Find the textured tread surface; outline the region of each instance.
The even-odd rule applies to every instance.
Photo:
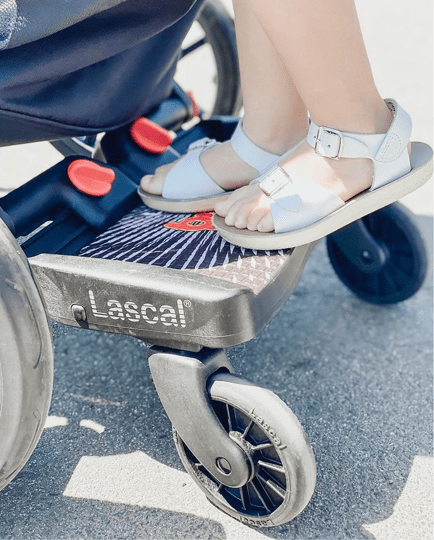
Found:
[[[192,214],[175,214],[153,210],[145,206],[139,206],[81,250],[80,255],[86,257],[112,259],[158,266],[192,272],[248,286],[256,293],[260,292],[279,271],[292,250],[264,251],[250,250],[233,246],[219,236],[212,226],[210,213]]]

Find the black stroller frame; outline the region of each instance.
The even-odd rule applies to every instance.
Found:
[[[73,186],[68,175],[69,166],[84,156],[71,156],[0,200],[1,291],[0,296],[1,353],[0,384],[0,489],[7,485],[26,463],[42,432],[50,403],[53,357],[48,317],[69,326],[129,335],[149,343],[148,359],[156,390],[174,429],[174,441],[184,466],[214,505],[244,523],[257,526],[275,526],[293,519],[308,503],[315,488],[315,458],[303,429],[291,410],[274,393],[251,384],[236,375],[223,349],[252,339],[274,317],[295,288],[314,244],[276,252],[252,252],[228,245],[211,230],[207,214],[169,215],[141,207],[136,191],[140,177],[185,152],[191,142],[206,136],[226,141],[236,126],[237,118],[225,116],[202,120],[185,131],[182,126],[192,116],[192,102],[176,84],[171,96],[147,116],[153,123],[176,132],[172,145],[160,154],[151,153],[136,143],[128,126],[106,134],[88,161],[116,173],[110,192],[101,197],[92,197]],[[427,263],[423,243],[409,216],[396,204],[340,230],[326,239],[331,262],[343,282],[360,297],[374,303],[397,303],[415,294],[425,279]],[[125,257],[124,228],[137,223],[152,223],[156,232],[132,240],[136,247]],[[68,155],[72,144],[56,143]],[[199,237],[203,251],[193,251]]]

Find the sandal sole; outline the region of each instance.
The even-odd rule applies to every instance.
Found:
[[[139,186],[138,190],[138,194],[145,205],[151,208],[162,211],[176,213],[193,213],[213,211],[215,202],[229,195],[232,191],[217,195],[204,198],[192,199],[168,199],[161,196],[150,194],[144,191]]]

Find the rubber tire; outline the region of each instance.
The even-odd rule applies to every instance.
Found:
[[[51,399],[53,375],[53,350],[51,332],[41,296],[33,279],[26,257],[3,222],[0,220],[0,395],[0,491],[22,470],[31,455],[43,431]]]
[[[211,45],[216,63],[217,69],[217,95],[213,110],[211,115],[237,115],[242,107],[242,103],[241,84],[236,39],[234,22],[221,0],[206,0],[196,20],[198,21],[205,33],[206,41]]]
[[[422,286],[426,278],[428,270],[428,258],[425,243],[415,223],[413,214],[400,203],[395,203],[362,218],[372,236],[385,247],[389,257],[384,267],[375,277],[365,274],[345,257],[333,240],[333,236],[327,237],[327,248],[330,261],[338,277],[356,296],[366,302],[379,305],[399,303],[413,296]],[[385,285],[376,289],[369,280],[384,280],[387,272],[393,272],[392,264],[401,271],[405,270],[409,275],[408,279],[395,279],[396,291]],[[399,256],[399,252],[406,253],[406,260]]]
[[[280,440],[280,444],[286,445],[285,449],[278,452],[280,459],[286,470],[286,483],[291,486],[283,503],[272,513],[265,516],[256,516],[248,514],[242,514],[228,504],[226,500],[215,496],[214,492],[201,482],[193,468],[185,452],[185,445],[174,429],[174,437],[175,445],[185,468],[213,504],[226,513],[248,525],[266,527],[280,525],[293,519],[304,509],[310,500],[314,491],[316,480],[316,467],[314,455],[303,428],[294,414],[284,402],[269,390],[254,385],[236,375],[228,373],[219,373],[211,377],[208,389],[210,399],[228,404],[238,409],[249,418],[253,419],[252,413],[261,418],[269,427],[273,429]]]

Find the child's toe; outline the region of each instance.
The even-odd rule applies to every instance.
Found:
[[[141,189],[145,191],[149,191],[149,187],[151,183],[153,176],[151,175],[146,175],[141,178],[140,185]]]
[[[162,185],[161,179],[157,173],[154,175],[147,175],[142,178],[140,183],[141,189],[147,193],[154,194],[158,195],[162,193]]]
[[[237,217],[237,213],[239,209],[240,209],[242,205],[242,201],[235,201],[229,208],[226,213],[225,218],[225,223],[230,226],[234,226]]]
[[[217,201],[216,201],[214,205],[214,209],[215,213],[222,217],[225,217],[227,212],[230,207],[232,203],[230,202],[231,196],[226,196],[228,197],[223,197]]]
[[[170,169],[170,165],[163,165],[156,170],[154,175],[145,175],[141,180],[140,185],[142,190],[148,193],[155,195],[161,195],[163,190],[165,180]]]
[[[225,217],[233,205],[241,200],[243,200],[247,193],[248,195],[248,190],[249,186],[245,186],[240,188],[239,188],[232,192],[229,196],[219,199],[215,204],[214,209],[217,214],[223,217]]]
[[[257,207],[252,210],[247,221],[247,228],[252,231],[254,231],[258,230],[258,225],[261,220],[265,217],[269,210],[265,207],[261,206],[262,207]]]
[[[260,232],[271,232],[274,230],[274,226],[273,219],[270,211],[267,215],[260,220],[257,226],[257,230]]]
[[[245,204],[240,206],[237,212],[234,224],[236,228],[243,229],[247,228],[247,224],[251,213],[253,209],[251,204],[249,204],[251,205]]]

